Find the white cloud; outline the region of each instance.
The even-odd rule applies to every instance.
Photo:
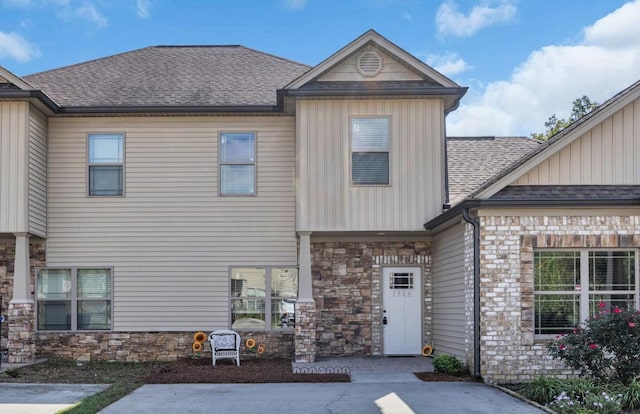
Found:
[[[551,45],[532,52],[524,62],[514,69],[509,80],[492,82],[475,95],[471,91],[458,110],[449,115],[447,122],[448,135],[528,135],[533,132],[543,132],[546,119],[554,113],[561,117],[568,117],[574,99],[585,95],[601,103],[638,79],[640,64],[640,6],[640,0],[636,0],[627,4],[584,29],[584,37],[575,45]]]
[[[30,61],[31,59],[40,55],[38,48],[30,43],[19,35],[15,33],[6,33],[0,32],[0,58],[8,57],[22,63]]]
[[[517,11],[516,7],[508,2],[504,2],[494,7],[486,3],[474,6],[467,15],[459,11],[457,3],[453,0],[450,0],[441,4],[436,13],[436,22],[438,33],[444,36],[467,37],[471,36],[480,30],[494,25],[511,21],[514,19]]]
[[[150,0],[137,0],[136,3],[136,9],[138,17],[144,19],[148,17],[150,13]]]
[[[95,24],[99,28],[108,26],[108,22],[107,18],[98,12],[94,3],[86,1],[80,7],[75,10],[75,15],[90,22]]]
[[[285,0],[285,6],[288,8],[296,10],[302,9],[306,6],[307,0]]]
[[[436,54],[431,54],[426,57],[425,61],[437,71],[440,72],[449,77],[459,74],[471,68],[466,62],[455,53],[451,52],[440,55]]]

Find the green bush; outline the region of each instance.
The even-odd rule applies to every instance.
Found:
[[[636,412],[640,410],[640,383],[635,377],[622,392],[622,407],[627,410]]]
[[[439,355],[434,358],[433,363],[434,369],[436,373],[440,373],[457,376],[462,375],[465,371],[463,363],[457,358],[455,356],[443,354],[444,355]]]
[[[597,314],[585,321],[585,326],[575,328],[572,333],[560,336],[548,344],[548,351],[555,358],[561,359],[570,367],[582,370],[583,374],[607,381],[615,380],[627,385],[636,377],[640,376],[640,313],[635,310],[624,310],[620,308],[605,309],[606,305],[600,302]]]
[[[525,384],[520,392],[523,396],[540,404],[545,405],[553,401],[555,397],[561,393],[562,389],[562,384],[560,380],[550,377],[541,376],[530,382]]]

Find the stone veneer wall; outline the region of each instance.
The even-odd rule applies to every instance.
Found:
[[[431,275],[430,242],[322,242],[311,240],[313,284],[313,295],[316,302],[316,355],[320,357],[358,355],[382,355],[382,296],[381,269],[385,266],[412,265],[422,268],[424,289],[424,343],[428,343],[431,337]]]
[[[202,352],[196,352],[192,350],[194,332],[36,332],[37,357],[68,359],[82,361],[128,361],[132,362],[147,361],[171,361],[179,358],[194,357],[211,358],[211,349],[209,343],[205,341]],[[272,358],[276,357],[291,358],[293,354],[293,333],[288,333],[240,332],[241,340],[241,358]],[[260,356],[256,355],[255,349],[251,350],[246,347],[245,343],[248,338],[254,338],[257,344],[265,343],[265,352]]]
[[[466,223],[464,231],[464,246],[465,252],[464,257],[465,279],[465,349],[467,357],[466,362],[467,366],[472,374],[474,374],[474,360],[475,356],[474,341],[475,332],[474,327],[474,287],[475,283],[474,266],[474,236],[473,225]]]
[[[13,296],[13,292],[15,255],[15,240],[0,240],[0,295],[2,298],[2,303],[0,309],[0,315],[5,316],[5,322],[1,323],[0,352],[4,352],[7,348],[8,340],[8,326],[10,317],[9,304]],[[35,292],[35,268],[45,266],[46,255],[45,246],[45,241],[34,237],[30,239],[30,264],[31,270],[30,291]]]
[[[546,350],[546,341],[535,337],[533,333],[533,253],[535,249],[548,248],[640,248],[640,216],[501,216],[497,217],[480,217],[481,284],[481,374],[486,381],[497,383],[511,383],[531,380],[540,375],[553,375],[564,378],[576,375],[576,371],[566,368],[561,361],[551,359]]]

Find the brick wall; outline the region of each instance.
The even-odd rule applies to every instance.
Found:
[[[541,216],[503,216],[499,217],[480,217],[481,319],[481,374],[486,381],[501,383],[519,382],[533,379],[539,375],[553,374],[561,378],[576,375],[575,371],[566,368],[561,361],[551,359],[546,350],[546,340],[535,338],[533,332],[533,251],[537,248],[555,248],[640,247],[640,216],[559,216],[555,217]]]
[[[312,240],[311,247],[312,256],[313,294],[316,304],[316,356],[382,355],[382,296],[381,269],[385,266],[412,265],[422,268],[424,287],[424,341],[429,341],[431,334],[431,289],[430,242],[318,242]]]

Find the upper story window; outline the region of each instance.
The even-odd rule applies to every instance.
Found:
[[[124,138],[123,134],[89,134],[88,139],[88,157],[89,179],[88,192],[90,196],[122,196],[124,193]]]
[[[112,270],[108,268],[44,268],[37,270],[36,282],[37,286],[37,330],[110,330],[111,326]]]
[[[353,185],[389,185],[390,141],[390,136],[389,125],[390,121],[388,117],[364,117],[360,118],[351,118],[351,181]]]
[[[220,179],[219,190],[220,195],[256,195],[256,189],[255,183],[256,179],[256,133],[221,133],[219,137],[219,175]]]
[[[638,302],[638,259],[635,251],[614,250],[606,251],[581,249],[573,251],[534,251],[534,280],[535,334],[544,335],[555,335],[568,332],[597,312],[602,302],[608,307],[617,307],[622,309],[637,308]]]

